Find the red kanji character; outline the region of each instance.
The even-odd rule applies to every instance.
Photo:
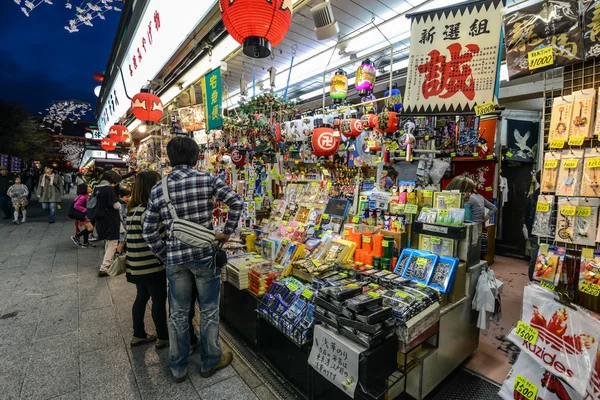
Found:
[[[144,50],[144,52],[147,52],[145,45],[146,43],[146,38],[142,38],[142,47]]]
[[[137,69],[137,60],[135,55],[132,56],[134,57],[132,57],[134,69]]]
[[[148,25],[148,29],[147,31],[149,44],[152,45],[153,41],[152,32],[152,22],[150,21]]]
[[[154,19],[156,31],[157,29],[158,31],[161,25],[160,22],[160,16],[158,12],[159,11],[155,11],[154,15]]]
[[[138,46],[137,50],[139,63],[140,61],[141,63],[142,57],[141,52]]]
[[[129,64],[130,77],[131,76],[133,76],[133,70],[131,66],[131,64]]]

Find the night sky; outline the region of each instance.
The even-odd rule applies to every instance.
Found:
[[[54,100],[78,100],[87,101],[95,108],[96,97],[92,90],[100,83],[93,80],[93,73],[105,71],[121,12],[110,11],[105,14],[106,20],[92,19],[93,27],[82,25],[77,33],[69,33],[63,28],[75,14],[75,8],[69,10],[64,7],[64,0],[54,0],[54,5],[42,4],[32,11],[29,17],[25,16],[14,1],[5,0],[0,17],[0,95],[0,99],[22,103],[33,115],[46,110]],[[93,113],[88,113],[87,119],[93,119]],[[80,1],[73,1],[72,4],[78,5]]]

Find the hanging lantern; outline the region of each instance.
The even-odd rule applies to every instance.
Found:
[[[111,126],[109,130],[109,138],[113,140],[118,143],[118,142],[122,142],[124,143],[130,140],[130,135],[128,130],[127,127],[126,127],[122,125],[116,124],[112,126]]]
[[[142,121],[158,122],[163,117],[163,104],[159,97],[149,92],[142,92],[137,94],[132,98],[131,107],[132,112],[136,118]]]
[[[111,151],[116,149],[116,142],[113,140],[109,138],[105,138],[101,140],[101,147],[106,151]]]
[[[246,155],[241,152],[236,148],[234,148],[231,152],[230,154],[231,160],[236,166],[243,166],[246,162]]]
[[[384,132],[391,133],[395,132],[398,128],[398,122],[397,113],[393,111],[384,111],[376,117],[375,127],[380,130]]]
[[[276,123],[275,126],[275,142],[278,143],[279,143],[284,141],[284,139],[281,132],[281,125],[280,123]]]
[[[344,70],[340,68],[331,79],[330,88],[330,96],[333,100],[333,103],[336,104],[342,103],[347,97],[348,85],[348,79]]]
[[[325,127],[315,128],[311,139],[313,150],[314,155],[318,157],[323,157],[330,156],[335,154],[339,146],[340,138],[335,136],[332,128]]]
[[[362,96],[370,94],[373,91],[376,77],[376,71],[374,66],[368,58],[363,61],[363,62],[356,72],[355,81],[355,87],[359,94]]]
[[[346,119],[342,120],[341,125],[341,131],[344,136],[349,137],[354,137],[358,136],[362,133],[363,129],[363,124],[361,119],[353,118],[349,118],[351,119]]]
[[[387,108],[391,111],[399,112],[402,108],[402,96],[401,92],[396,83],[393,83],[392,90],[386,90],[384,94],[384,98],[385,97],[391,96],[385,100],[385,104]]]
[[[281,42],[285,36],[290,26],[292,18],[292,0],[219,0],[222,19],[229,34],[239,43],[243,45],[243,51],[246,56],[254,58],[264,58],[271,55],[271,49]]]

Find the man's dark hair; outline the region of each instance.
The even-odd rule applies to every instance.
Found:
[[[104,172],[107,172],[114,169],[114,165],[112,164],[105,164],[104,168]]]
[[[116,184],[120,183],[122,179],[120,175],[117,172],[113,171],[108,171],[103,175],[103,179],[107,181],[111,184]]]
[[[195,166],[197,162],[199,154],[199,147],[195,141],[188,137],[182,136],[176,136],[167,144],[167,151],[171,166],[186,165],[191,166]]]
[[[132,191],[130,189],[123,187],[121,187],[119,191],[119,197],[131,196],[132,195]]]

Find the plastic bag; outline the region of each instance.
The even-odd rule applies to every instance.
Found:
[[[450,164],[442,160],[435,159],[431,168],[429,172],[429,176],[432,183],[436,185],[440,182],[446,171],[450,168]]]

